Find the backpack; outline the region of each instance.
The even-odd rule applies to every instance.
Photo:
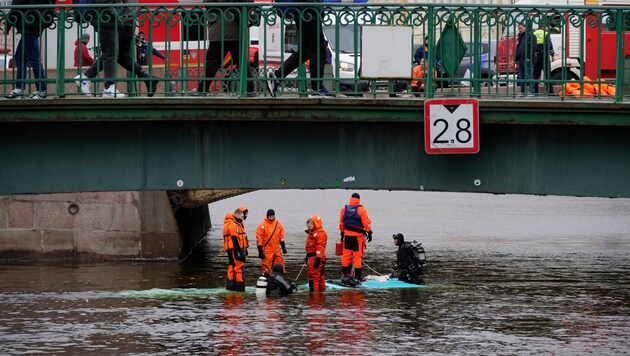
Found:
[[[98,16],[97,13],[97,9],[92,7],[80,6],[73,6],[73,12],[76,23],[77,22],[89,23]],[[95,4],[95,0],[72,0],[73,5],[91,5]]]
[[[346,205],[344,213],[342,220],[343,224],[347,227],[354,227],[363,230],[363,224],[360,216],[358,210],[361,205],[355,205],[357,206],[350,205]]]

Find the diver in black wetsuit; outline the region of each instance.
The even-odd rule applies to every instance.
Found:
[[[281,297],[286,296],[291,294],[297,290],[297,286],[295,282],[286,277],[284,270],[283,265],[277,262],[272,268],[272,274],[267,276],[267,288],[266,293],[267,297]]]
[[[427,273],[427,267],[424,248],[414,240],[412,243],[404,241],[404,236],[400,233],[393,235],[394,242],[398,249],[396,253],[397,260],[394,266],[394,271],[399,271],[398,279],[401,281],[414,284],[423,284],[425,283],[419,276]]]

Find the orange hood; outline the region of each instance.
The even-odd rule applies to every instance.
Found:
[[[360,199],[356,198],[350,198],[348,206],[349,205],[360,205]]]
[[[244,215],[243,220],[246,220],[248,216],[248,211],[247,207],[243,206],[240,206],[238,209],[242,211]]]
[[[313,231],[315,231],[323,228],[323,223],[321,217],[315,215],[310,218],[313,222],[314,224]]]
[[[226,224],[230,222],[236,222],[235,218],[234,217],[234,212],[228,212],[225,217],[224,220],[224,224]]]

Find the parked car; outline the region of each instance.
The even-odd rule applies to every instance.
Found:
[[[361,61],[361,54],[360,49],[355,49],[355,38],[360,47],[361,35],[361,27],[359,26],[359,34],[355,36],[354,25],[342,25],[338,26],[332,25],[323,26],[324,36],[328,42],[328,49],[331,55],[331,60],[333,64],[337,63],[336,58],[338,52],[339,58],[338,62],[339,68],[339,82],[341,92],[346,94],[357,93],[362,93],[368,90],[369,81],[360,79],[360,68],[355,68],[355,60],[358,67],[360,67]],[[339,43],[336,43],[336,36],[335,32],[338,28],[339,34]],[[335,74],[335,68],[332,68],[333,74]]]
[[[481,50],[480,60],[482,85],[489,86],[493,86],[493,80],[497,74],[497,66],[494,60],[497,49],[497,40],[485,40],[478,44]],[[472,54],[473,50],[472,43],[465,43],[467,50],[461,62],[460,63],[458,75],[459,78],[466,78],[466,71],[470,70],[471,76],[474,71]]]
[[[13,56],[10,54],[11,50],[9,49],[4,48],[0,48],[0,69],[5,70],[9,69],[14,67],[14,63]]]

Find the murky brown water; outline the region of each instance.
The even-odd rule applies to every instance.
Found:
[[[366,256],[367,265],[382,273],[390,272],[394,251],[390,236],[397,231],[424,243],[431,268],[427,288],[406,290],[332,291],[317,296],[304,291],[283,300],[260,300],[253,294],[223,293],[225,263],[219,231],[214,231],[197,254],[198,262],[181,265],[166,263],[118,263],[67,265],[0,265],[0,353],[71,353],[196,354],[200,353],[369,354],[630,354],[630,246],[630,199],[610,199],[412,192],[361,191],[362,201],[371,214],[375,236]],[[338,211],[350,195],[350,191],[268,191],[249,194],[210,205],[212,219],[218,229],[225,212],[243,204],[251,210],[246,225],[252,239],[254,229],[268,208],[274,208],[287,231],[289,275],[296,276],[303,258],[304,222],[310,215],[321,213],[330,236],[329,255],[333,256],[333,243],[337,238]],[[247,284],[253,286],[261,262],[252,257],[247,264]],[[339,260],[334,256],[329,263],[329,278],[338,275]],[[193,288],[175,294],[175,288]],[[305,284],[305,272],[299,281]]]

